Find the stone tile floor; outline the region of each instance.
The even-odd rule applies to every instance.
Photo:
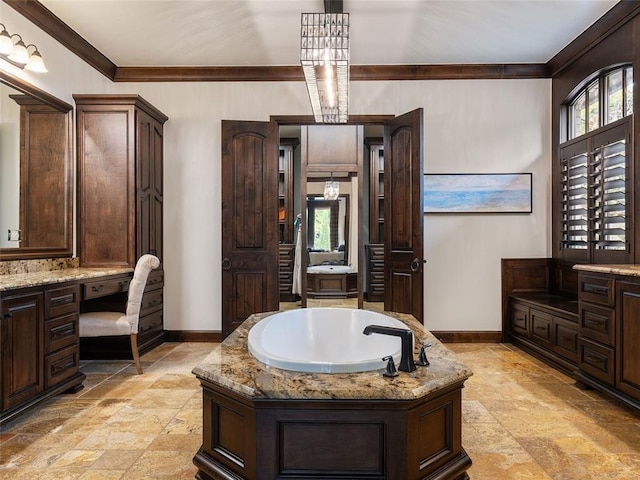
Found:
[[[193,479],[196,471],[191,460],[201,443],[201,390],[190,370],[216,346],[200,343],[166,343],[143,356],[144,375],[138,376],[130,361],[85,361],[81,368],[87,375],[84,389],[75,395],[60,395],[28,414],[2,427],[0,431],[0,479],[78,479],[82,480]],[[640,479],[640,415],[622,407],[593,391],[583,391],[574,386],[572,380],[508,344],[451,344],[448,346],[475,371],[463,392],[463,445],[474,462],[469,472],[471,480],[618,479]]]

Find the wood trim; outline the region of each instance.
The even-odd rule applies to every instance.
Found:
[[[222,340],[222,331],[202,331],[166,330],[164,340],[167,342],[193,342],[216,343],[220,343]]]
[[[502,331],[431,331],[432,334],[440,341],[444,343],[502,343]]]
[[[455,64],[451,65],[352,65],[350,69],[350,81],[405,80],[479,79],[550,78],[550,71],[545,64]],[[117,82],[168,82],[205,81],[230,82],[241,81],[305,81],[301,66],[275,66],[169,67],[164,67],[118,67],[113,80]]]
[[[73,106],[63,101],[43,90],[7,72],[0,70],[0,82],[5,84],[46,104],[60,111],[65,113],[73,110]]]
[[[5,3],[52,37],[68,49],[108,78],[113,80],[117,69],[116,65],[92,45],[55,15],[37,0],[1,0]]]
[[[555,77],[579,58],[587,53],[602,41],[640,13],[640,2],[634,1],[620,1],[592,25],[551,59],[546,64],[550,72],[552,77]]]

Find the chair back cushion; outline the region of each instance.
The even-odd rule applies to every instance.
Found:
[[[131,325],[131,333],[137,333],[142,298],[146,285],[148,277],[151,271],[161,265],[159,260],[155,255],[145,254],[137,261],[132,280],[129,285],[127,306],[126,311],[126,315]]]

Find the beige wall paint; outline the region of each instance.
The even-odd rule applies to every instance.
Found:
[[[486,80],[371,82],[351,82],[350,114],[400,114],[420,107],[424,109],[424,160],[426,173],[533,173],[533,213],[529,215],[429,215],[425,217],[425,325],[432,330],[498,331],[501,327],[500,279],[500,259],[504,257],[542,257],[550,255],[551,145],[551,80]],[[169,117],[165,127],[165,327],[169,330],[219,330],[221,326],[221,197],[220,193],[221,121],[225,119],[248,120],[268,120],[270,115],[307,115],[311,112],[304,84],[296,82],[200,83],[112,83],[6,6],[1,13],[9,31],[17,31],[39,46],[50,72],[43,75],[14,73],[70,103],[73,93],[139,93]]]

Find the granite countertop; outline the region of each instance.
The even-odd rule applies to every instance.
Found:
[[[54,270],[0,275],[0,291],[60,283],[71,281],[96,278],[133,272],[133,268],[127,267],[105,267],[103,268],[69,268]]]
[[[576,270],[590,272],[612,274],[630,276],[636,276],[640,277],[640,264],[614,264],[610,265],[602,264],[597,265],[593,264],[577,264],[572,267]]]
[[[399,376],[392,378],[383,377],[382,370],[357,373],[330,374],[294,372],[264,365],[249,353],[247,343],[248,333],[251,327],[260,320],[277,312],[253,314],[241,325],[192,371],[200,379],[221,386],[251,399],[328,399],[413,400],[421,398],[445,387],[463,382],[472,375],[472,371],[410,315],[384,312],[403,322],[413,330],[416,347],[431,342],[431,347],[426,350],[431,366],[419,367],[412,373],[399,372]]]

